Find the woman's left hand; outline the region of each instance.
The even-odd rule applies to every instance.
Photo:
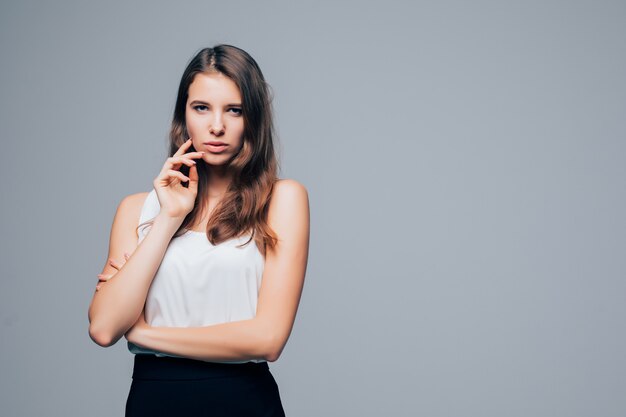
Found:
[[[151,326],[145,321],[145,308],[141,313],[138,319],[132,327],[126,332],[125,336],[128,341],[134,344],[141,345],[141,340],[145,330]]]
[[[130,257],[130,253],[124,252],[124,262],[118,262],[111,258],[108,260],[110,265],[116,269],[117,271],[111,274],[97,274],[99,282],[96,286],[96,291],[97,291],[114,276],[115,276]]]

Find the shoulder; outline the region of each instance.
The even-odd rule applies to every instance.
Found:
[[[128,211],[133,211],[139,213],[150,192],[140,192],[138,193],[131,194],[124,197],[119,204],[119,208]]]
[[[298,230],[303,231],[308,229],[309,217],[309,207],[308,192],[305,186],[297,181],[292,179],[280,179],[274,185],[268,209],[268,222],[273,229],[280,234],[290,234]]]
[[[132,252],[132,248],[136,246],[138,236],[136,228],[141,215],[143,203],[148,196],[150,192],[141,192],[128,195],[122,198],[118,205],[113,221],[110,238],[110,253],[109,257],[122,255],[123,251],[118,248],[123,248]]]
[[[116,217],[121,219],[125,224],[137,224],[137,222],[140,217],[144,203],[149,196],[150,192],[140,192],[138,193],[131,194],[122,198],[117,208]]]
[[[284,198],[285,194],[292,197],[305,197],[309,195],[305,186],[299,182],[293,179],[279,179],[275,184],[273,190],[273,196],[280,194]]]
[[[286,208],[286,206],[308,204],[308,192],[305,186],[299,182],[293,179],[279,179],[274,185],[270,202],[270,210],[275,209]]]

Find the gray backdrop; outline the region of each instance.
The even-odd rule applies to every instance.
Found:
[[[110,227],[118,202],[129,193],[148,191],[166,156],[166,139],[179,79],[188,60],[201,48],[223,42],[244,48],[257,60],[274,90],[283,177],[297,179],[309,189],[312,219],[310,256],[304,292],[293,333],[279,361],[271,363],[288,416],[624,416],[626,412],[625,260],[626,6],[623,1],[258,2],[153,2],[3,1],[0,10],[2,181],[2,235],[0,295],[0,404],[2,416],[121,416],[131,380],[132,359],[124,340],[105,350],[88,337],[87,309],[99,274],[106,260]]]

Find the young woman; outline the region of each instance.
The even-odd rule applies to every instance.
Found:
[[[127,196],[120,203],[113,221],[108,258],[89,308],[89,335],[99,346],[112,346],[124,335],[134,358],[133,378],[126,404],[126,416],[283,416],[284,412],[276,383],[267,364],[278,359],[292,330],[304,282],[309,247],[309,213],[308,194],[304,186],[292,179],[278,179],[270,91],[256,62],[248,53],[234,46],[224,44],[201,50],[189,63],[181,79],[170,132],[170,153],[150,191]]]

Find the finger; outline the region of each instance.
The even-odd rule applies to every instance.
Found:
[[[153,183],[155,188],[175,186],[181,182],[178,178],[173,177],[169,175],[168,171],[164,171],[166,172],[161,173],[154,181]]]
[[[179,157],[174,156],[166,159],[165,164],[164,162],[163,170],[172,169],[179,169],[182,164],[182,163],[179,158]]]
[[[180,182],[185,182],[189,180],[187,176],[186,176],[176,169],[167,169],[167,162],[162,171],[156,179],[155,178],[154,185],[156,187],[161,187],[176,186],[180,184]]]
[[[122,266],[122,264],[121,264],[115,260],[114,260],[111,258],[109,258],[109,264],[115,268],[119,270]]]
[[[197,194],[198,188],[198,177],[197,168],[198,167],[194,166],[190,168],[189,173],[189,180],[188,189],[194,193],[195,194]]]
[[[196,161],[190,158],[187,158],[186,155],[181,157],[180,157],[183,162],[184,163],[190,167],[196,165]]]
[[[197,152],[191,153],[179,156],[174,156],[167,159],[164,167],[172,169],[179,169],[183,163],[191,167],[197,163],[191,158],[193,157],[198,158],[202,157],[202,152]]]
[[[202,151],[197,151],[193,152],[185,153],[185,154],[181,156],[185,157],[194,158],[199,158],[203,157],[206,152]]]
[[[168,169],[179,170],[180,168],[183,164],[184,163],[188,165],[192,165],[192,164],[183,160],[182,157],[178,156],[174,156],[166,159],[162,169],[162,173],[168,170]]]
[[[194,157],[201,157],[204,152],[193,152],[195,153],[186,154],[185,158],[177,157],[169,157],[164,164],[158,176],[155,180],[155,182],[161,184],[160,186],[170,185],[171,181],[168,177],[170,176],[168,172],[170,169],[178,171],[183,162],[183,159],[187,159],[186,164],[190,166],[194,166],[196,162],[190,159],[186,158],[188,154]]]
[[[175,177],[181,180],[181,182],[186,182],[190,179],[179,171],[173,170],[169,170],[168,173],[171,177]]]
[[[174,157],[168,158],[168,161],[167,161],[170,165],[170,167],[177,166],[177,168],[181,166],[180,165],[184,164],[189,166],[193,166],[196,162],[185,156],[176,156]]]
[[[105,281],[105,282],[112,278],[113,274],[98,274],[98,277],[99,281]]]
[[[174,156],[178,156],[184,154],[185,150],[189,148],[190,147],[192,142],[190,137],[189,139],[182,144],[174,155]]]

